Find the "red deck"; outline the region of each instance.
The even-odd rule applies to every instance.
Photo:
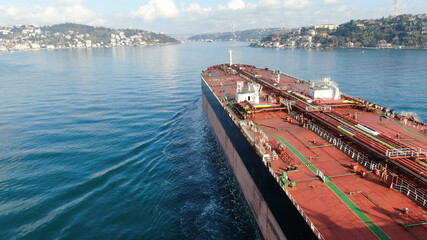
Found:
[[[390,237],[397,236],[403,239],[413,239],[412,235],[396,223],[383,208],[406,224],[413,224],[427,221],[427,215],[423,207],[397,191],[390,189],[371,172],[366,177],[362,177],[358,174],[354,175],[347,175],[356,172],[351,169],[351,164],[356,162],[334,146],[330,146],[308,149],[312,146],[328,145],[329,143],[311,131],[294,124],[287,123],[282,120],[287,114],[278,111],[273,118],[264,119],[266,114],[259,114],[253,121],[259,123],[261,129],[283,137],[290,143],[314,165],[326,175],[345,193],[362,191],[375,200],[382,207],[378,206],[361,194],[348,195],[351,200],[360,208]],[[375,235],[358,218],[315,174],[306,167],[301,167],[299,171],[289,173],[289,179],[296,182],[296,186],[288,190],[303,208],[326,239],[341,239],[348,236],[353,238],[376,239]],[[279,160],[274,160],[272,165],[278,175],[289,165]],[[427,238],[427,225],[410,229],[418,233],[417,235],[423,239]],[[303,164],[294,154],[290,153],[293,158],[297,160],[296,165],[303,166]],[[404,215],[401,210],[405,207],[410,208],[410,213]],[[262,126],[263,124],[283,129],[279,131]],[[368,169],[359,167],[368,173]],[[312,144],[314,139],[317,144]],[[306,181],[300,180],[309,179]]]
[[[289,90],[304,94],[307,83],[281,73],[280,83],[273,86],[276,74],[269,70],[240,65],[235,65],[233,70],[224,65],[207,69],[201,75],[225,107],[236,99],[236,81],[248,82],[240,74],[239,69],[245,69],[244,74],[249,72],[262,77],[263,94],[260,98],[260,104],[269,104],[275,106],[281,106],[280,110],[268,109],[252,109],[249,119],[240,120],[231,108],[227,107],[232,117],[239,121],[245,121],[248,125],[257,124],[253,127],[245,127],[245,134],[250,136],[264,149],[266,154],[274,155],[273,150],[279,155],[278,159],[271,159],[267,161],[278,178],[290,166],[298,166],[298,171],[287,171],[288,183],[295,182],[296,186],[284,188],[296,201],[308,216],[325,239],[342,239],[346,238],[369,239],[385,238],[408,239],[427,239],[427,225],[421,224],[427,222],[427,213],[424,206],[398,191],[389,187],[391,179],[382,179],[374,173],[378,173],[359,164],[355,171],[352,167],[357,161],[314,132],[301,126],[310,119],[336,137],[340,136],[347,145],[368,156],[370,161],[378,163],[382,166],[388,165],[402,179],[418,188],[418,195],[426,189],[425,180],[427,168],[406,155],[392,160],[387,158],[388,148],[395,148],[399,155],[402,148],[411,148],[412,154],[417,151],[422,154],[422,149],[427,149],[426,127],[421,123],[389,117],[380,117],[381,112],[352,104],[332,108],[332,112],[317,111],[313,113],[303,111],[303,105],[307,103],[291,96],[288,100],[296,100],[293,117],[303,115],[303,119],[297,120],[290,116],[280,103],[274,104],[267,102],[267,95],[281,96],[283,101],[289,94]],[[355,128],[356,122],[381,133],[377,136],[368,135]],[[336,130],[337,126],[348,122],[347,128],[355,132],[354,136],[348,136]],[[326,181],[322,181],[320,172],[327,176]],[[340,118],[330,120],[331,116]],[[424,161],[417,154],[419,161]],[[405,207],[410,210],[405,212]],[[336,132],[331,131],[335,128]],[[363,171],[366,175],[362,176]]]

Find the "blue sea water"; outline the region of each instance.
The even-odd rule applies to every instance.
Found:
[[[246,43],[225,42],[221,43],[187,43],[179,45],[126,48],[107,48],[36,52],[6,53],[0,56],[0,239],[260,239],[260,234],[206,117],[201,104],[200,73],[206,67],[228,61],[228,49],[233,49],[234,62],[272,68],[305,79],[314,79],[331,76],[345,93],[361,97],[397,110],[414,111],[427,121],[426,75],[427,50],[299,50],[280,50],[249,48]]]

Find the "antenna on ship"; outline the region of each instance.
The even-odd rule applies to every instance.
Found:
[[[231,68],[232,64],[232,51],[233,50],[229,49],[229,65]]]

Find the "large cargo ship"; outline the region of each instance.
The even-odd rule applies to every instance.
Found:
[[[290,76],[275,70],[240,64],[233,64],[230,51],[230,62],[209,67],[201,72],[203,106],[225,155],[262,234],[265,239],[427,239],[427,196],[426,192],[427,156],[427,126],[413,114],[398,113],[387,107],[341,93],[337,85],[329,78],[313,81],[307,81]]]

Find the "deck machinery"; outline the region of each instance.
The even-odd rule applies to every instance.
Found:
[[[252,107],[250,112],[278,110],[291,106],[285,104],[291,101],[294,106],[294,112],[301,116],[299,120],[301,124],[309,124],[313,122],[317,123],[331,133],[340,137],[345,137],[348,141],[358,143],[360,150],[370,155],[373,161],[374,160],[395,165],[397,170],[405,172],[412,176],[408,179],[414,179],[414,182],[422,182],[421,186],[427,183],[427,152],[422,148],[417,145],[409,145],[406,141],[416,139],[411,139],[399,141],[400,134],[397,131],[395,138],[379,132],[357,120],[357,115],[366,112],[374,112],[379,115],[379,123],[381,124],[383,119],[391,119],[406,123],[410,120],[410,124],[416,126],[416,130],[420,130],[420,134],[425,134],[427,130],[426,124],[415,120],[413,116],[401,116],[389,108],[357,98],[346,95],[338,96],[335,93],[339,91],[336,85],[330,81],[323,81],[333,85],[332,89],[327,86],[317,86],[301,80],[285,75],[281,79],[287,78],[302,86],[295,88],[290,87],[290,90],[282,90],[283,87],[274,82],[274,79],[269,81],[259,75],[254,74],[249,70],[233,64],[232,69],[246,77],[250,81],[257,82],[269,89],[274,95],[274,100],[284,103],[277,107],[272,107],[268,104],[263,107],[254,108]],[[320,97],[314,97],[317,89],[327,93]],[[354,111],[354,114],[349,113],[343,114],[344,109],[347,112]],[[311,90],[311,94],[306,94]],[[244,104],[249,104],[246,100]],[[249,69],[253,69],[252,65]]]
[[[427,125],[412,116],[404,116],[389,108],[366,100],[341,93],[337,85],[329,78],[313,81],[306,81],[266,68],[259,68],[250,65],[234,64],[230,63],[210,67],[202,72],[202,87],[205,110],[251,209],[265,238],[304,238],[312,236],[322,239],[351,237],[356,238],[388,239],[392,238],[417,239],[427,239],[426,213],[427,199],[426,189],[427,177]],[[277,193],[265,186],[270,177],[263,173],[256,174],[260,167],[254,168],[246,158],[251,158],[234,138],[237,133],[242,135],[281,190],[285,192],[283,202],[290,201],[313,234],[308,236],[293,232],[297,221],[289,220],[281,215],[289,210],[269,198]],[[239,169],[235,154],[247,171],[246,175]],[[228,128],[228,117],[240,133]],[[254,187],[260,196],[254,200],[250,187]],[[261,211],[264,203],[269,211]]]

